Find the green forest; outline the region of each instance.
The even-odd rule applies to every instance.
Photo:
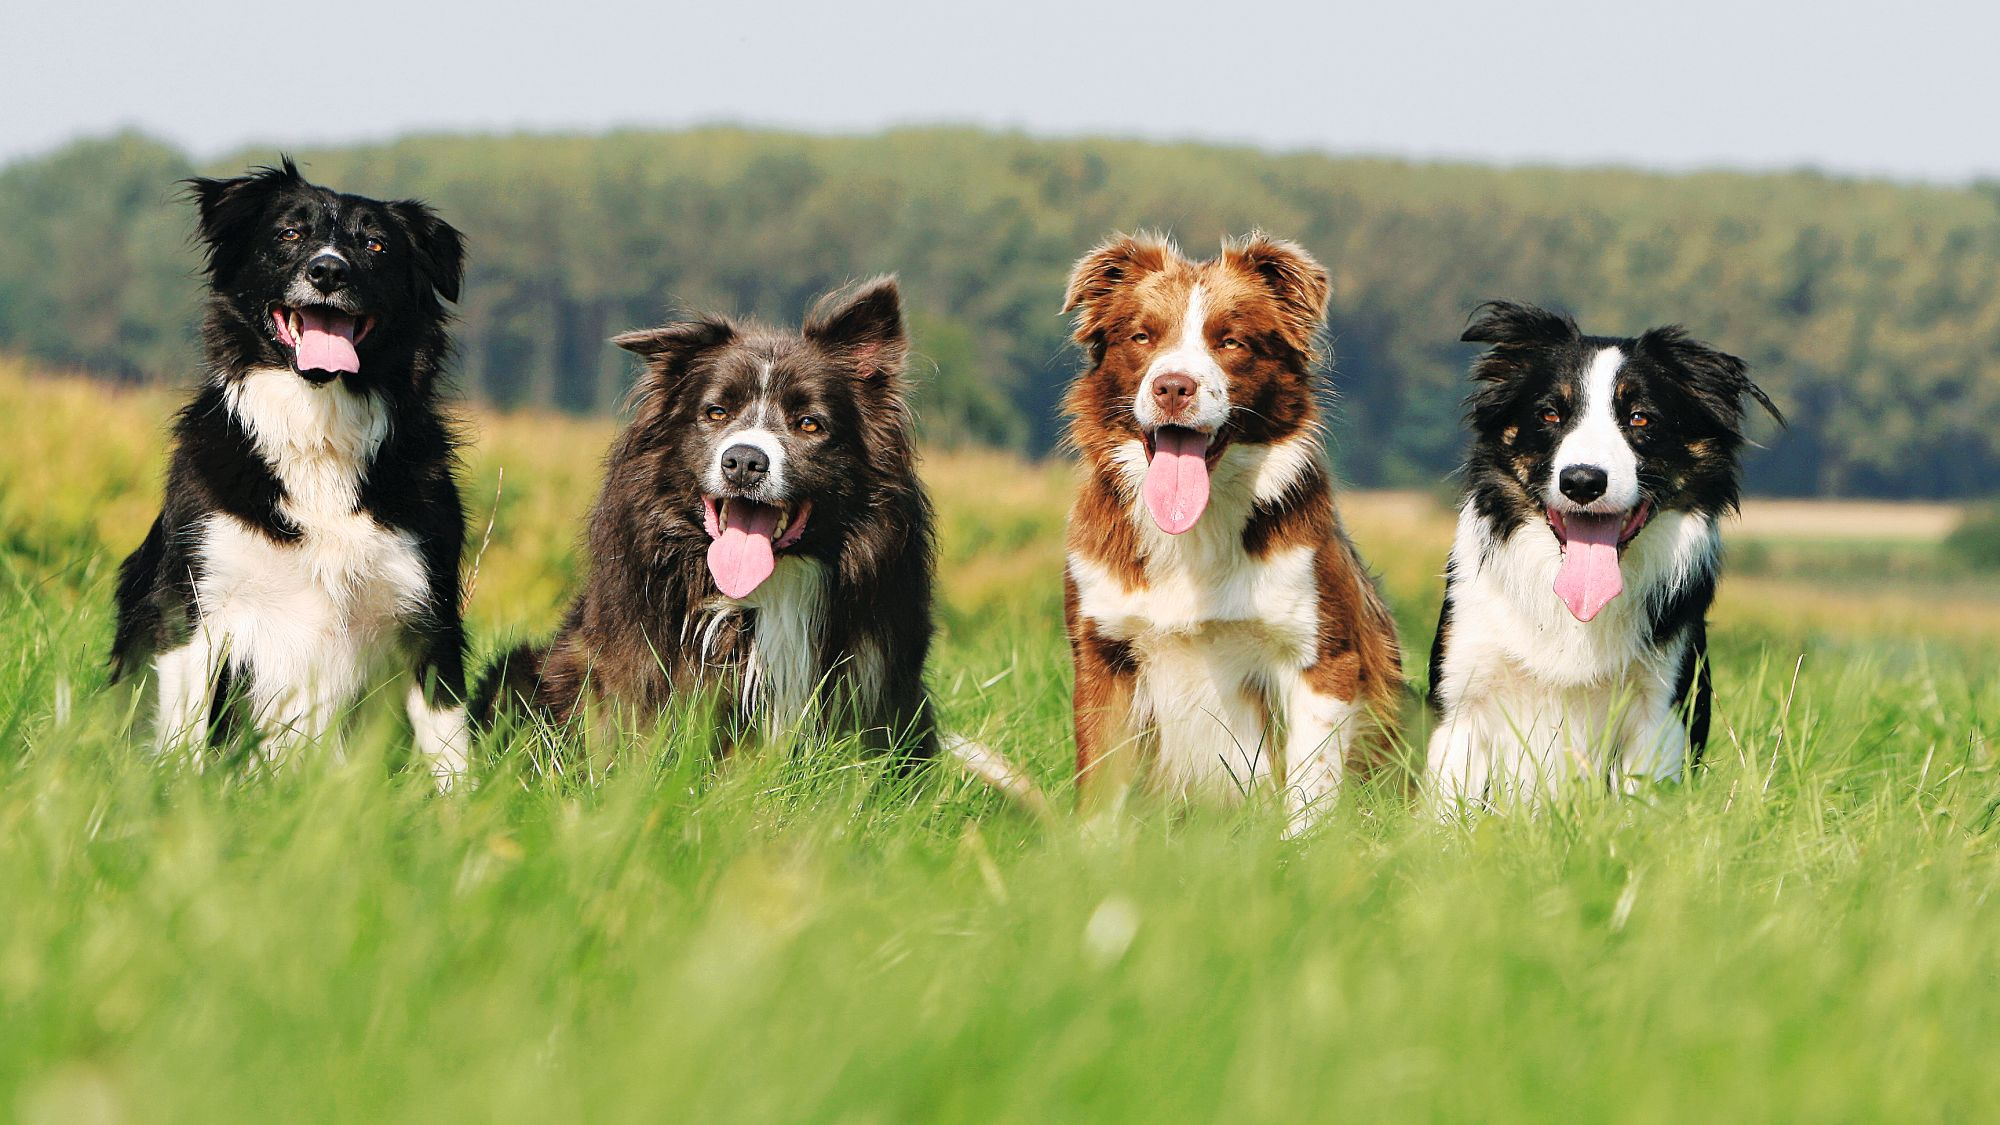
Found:
[[[1060,435],[1056,402],[1077,361],[1058,310],[1068,263],[1112,230],[1166,230],[1193,252],[1256,226],[1301,241],[1328,265],[1336,282],[1330,320],[1334,464],[1356,485],[1434,486],[1458,463],[1467,347],[1455,341],[1476,303],[1503,296],[1572,310],[1588,331],[1621,334],[1672,321],[1744,358],[1792,420],[1788,431],[1761,422],[1749,469],[1751,490],[1771,494],[1954,497],[1989,495],[2000,476],[2000,189],[1917,186],[1798,173],[1665,175],[1623,170],[1506,169],[1126,141],[1059,140],[943,128],[839,138],[717,128],[582,136],[417,136],[389,143],[294,151],[311,179],[352,192],[428,198],[468,237],[471,264],[459,317],[459,384],[475,401],[585,413],[615,410],[631,371],[607,337],[691,307],[793,320],[821,290],[876,272],[902,276],[919,356],[920,413],[930,441],[1048,452]],[[176,180],[276,161],[276,149],[199,162],[166,144],[132,134],[87,141],[0,169],[0,350],[131,381],[189,380],[195,369],[196,257]]]

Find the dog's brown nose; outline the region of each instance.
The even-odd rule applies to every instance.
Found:
[[[1191,376],[1179,373],[1167,373],[1153,379],[1152,388],[1156,407],[1166,416],[1173,417],[1186,413],[1193,408],[1198,385]]]

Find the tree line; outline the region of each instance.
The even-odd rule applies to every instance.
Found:
[[[844,139],[718,128],[583,136],[429,136],[295,153],[313,180],[366,195],[427,198],[467,235],[471,261],[459,317],[459,384],[473,398],[497,405],[611,412],[630,381],[630,363],[606,338],[688,308],[795,320],[816,294],[851,279],[891,271],[903,278],[916,348],[919,415],[929,440],[1048,452],[1061,437],[1056,404],[1078,361],[1058,310],[1068,264],[1113,230],[1166,230],[1194,253],[1255,226],[1302,242],[1331,269],[1332,457],[1343,478],[1362,485],[1433,485],[1459,462],[1466,347],[1455,341],[1474,305],[1492,296],[1531,300],[1574,312],[1587,330],[1612,335],[1672,321],[1743,357],[1792,419],[1787,431],[1761,424],[1749,471],[1755,492],[1946,497],[1989,494],[2000,479],[2000,192],[1831,178],[1817,173],[1660,175],[1623,170],[1506,169],[1124,141],[1050,140],[969,130],[917,129]],[[0,169],[0,349],[128,380],[187,380],[195,369],[196,258],[174,181],[276,161],[276,149],[199,162],[156,140],[130,134],[86,141]]]

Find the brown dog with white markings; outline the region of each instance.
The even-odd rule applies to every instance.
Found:
[[[1163,238],[1125,236],[1109,241],[1077,262],[1065,298],[1089,362],[1066,396],[1070,436],[1086,472],[1069,519],[1065,607],[1075,671],[1074,706],[1078,783],[1087,793],[1135,778],[1150,788],[1175,795],[1235,797],[1270,784],[1284,793],[1290,835],[1304,831],[1331,805],[1347,770],[1384,763],[1402,688],[1394,621],[1339,521],[1321,449],[1313,351],[1330,289],[1326,271],[1297,245],[1253,234],[1207,261],[1191,261]]]

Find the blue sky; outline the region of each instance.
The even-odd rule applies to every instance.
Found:
[[[1508,162],[1619,163],[1662,168],[1815,166],[1838,172],[1945,181],[2000,175],[1999,5],[1950,3],[1571,2],[1463,3],[1059,3],[1035,0],[1000,5],[869,1],[682,4],[585,0],[527,5],[344,0],[300,7],[196,1],[117,3],[13,5],[6,20],[13,45],[0,87],[0,161],[132,125],[208,156],[235,148],[380,138],[416,130],[583,130],[728,122],[853,133],[906,123],[968,123],[1057,135],[1095,134],[1249,142],[1263,147]]]

